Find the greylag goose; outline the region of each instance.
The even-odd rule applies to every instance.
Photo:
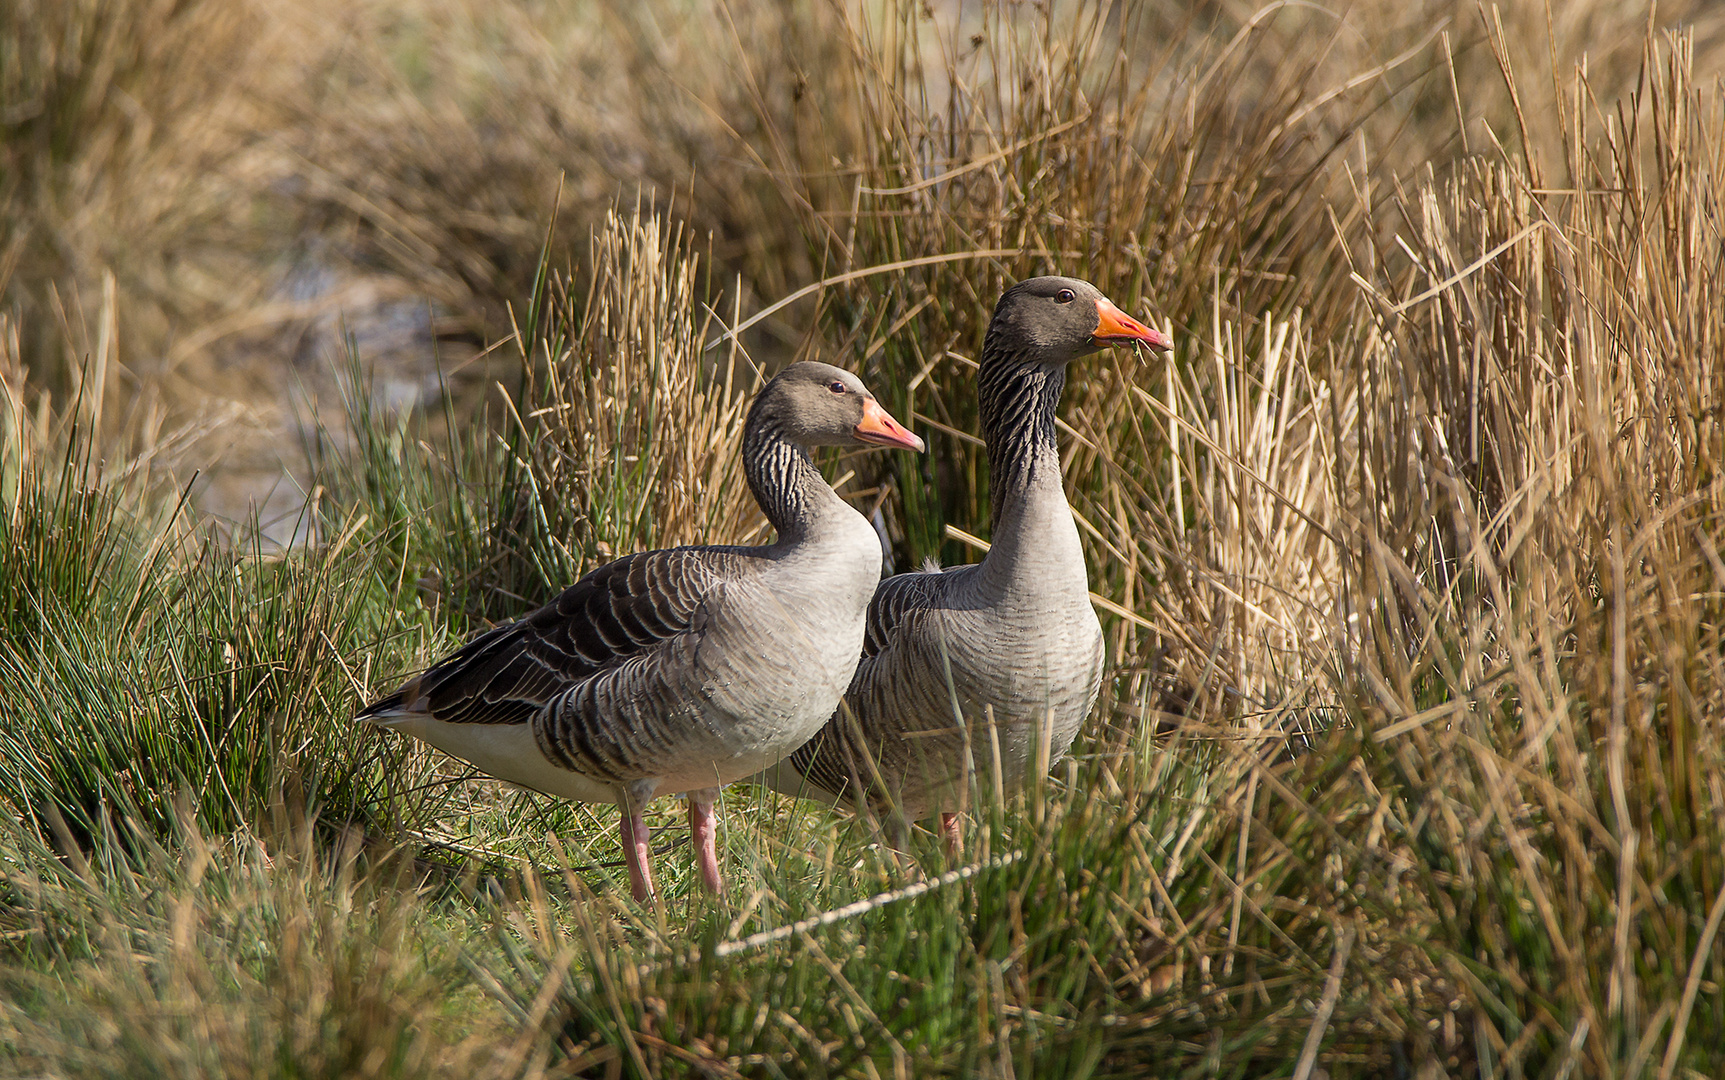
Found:
[[[634,554],[599,567],[535,613],[484,633],[358,714],[358,719],[416,737],[510,783],[570,799],[618,803],[632,892],[641,901],[654,893],[643,807],[658,794],[687,793],[699,869],[706,888],[720,889],[712,807],[721,786],[758,772],[807,740],[832,715],[862,652],[866,607],[880,578],[881,546],[872,525],[828,486],[808,456],[809,447],[870,445],[922,450],[922,442],[887,414],[855,375],[825,364],[807,362],[790,365],[759,393],[746,419],[742,450],[745,478],[778,537],[769,545],[684,547]]]
[[[1062,485],[1054,419],[1068,364],[1107,345],[1137,344],[1168,350],[1167,337],[1129,317],[1086,281],[1062,277],[1039,277],[1018,283],[1000,297],[987,331],[978,374],[979,412],[990,465],[992,546],[979,564],[896,575],[881,583],[869,608],[864,653],[845,696],[849,717],[842,710],[810,741],[758,779],[782,793],[837,802],[862,790],[875,805],[896,805],[910,821],[938,811],[949,849],[958,846],[957,814],[966,796],[967,732],[955,722],[955,705],[975,737],[975,765],[991,772],[992,740],[998,739],[1002,782],[1017,786],[1038,757],[1039,740],[1047,738],[1049,762],[1064,755],[1099,691],[1105,649],[1092,603],[1079,537]]]

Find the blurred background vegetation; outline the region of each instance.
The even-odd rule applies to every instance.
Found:
[[[1722,375],[1725,352],[1725,14],[1694,3],[891,3],[17,0],[0,7],[0,968],[0,1072],[24,1076],[429,1075],[1711,1077],[1725,1072],[1725,740]],[[742,406],[763,371],[805,355],[851,366],[931,443],[927,456],[835,458],[829,475],[888,532],[898,567],[974,559],[988,519],[971,376],[983,326],[1005,283],[1051,270],[1085,277],[1178,342],[1169,358],[1107,354],[1077,364],[1062,406],[1067,475],[1110,648],[1112,679],[1072,759],[1021,800],[976,792],[973,872],[958,877],[925,835],[898,858],[863,823],[736,787],[725,800],[726,897],[700,898],[671,853],[660,907],[637,909],[616,886],[615,812],[502,789],[429,751],[350,727],[355,706],[489,622],[523,612],[597,562],[640,547],[763,535],[734,460]]]

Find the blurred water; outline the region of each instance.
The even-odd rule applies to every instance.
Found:
[[[192,497],[198,509],[249,542],[253,529],[265,549],[286,549],[310,539],[307,502],[315,487],[309,448],[319,442],[338,451],[351,448],[345,409],[355,358],[370,408],[387,416],[438,405],[442,388],[438,367],[447,370],[474,356],[472,345],[438,340],[438,311],[396,279],[349,270],[319,242],[300,253],[267,300],[295,313],[263,333],[228,345],[223,364],[246,370],[249,402],[243,403],[240,416],[183,465],[202,471]]]

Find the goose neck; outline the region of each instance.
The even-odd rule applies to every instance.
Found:
[[[1044,488],[1063,498],[1055,422],[1056,410],[1065,379],[1065,367],[1002,353],[985,354],[979,375],[979,414],[990,465],[991,528],[998,535],[1004,518],[1010,517],[1025,499]]]
[[[991,366],[985,361],[978,384],[980,413],[990,462],[991,548],[983,560],[976,586],[998,600],[1025,603],[1045,613],[1054,596],[1076,597],[1082,607],[1088,586],[1081,544],[1063,486],[1055,423],[1056,409],[1064,382],[1065,366],[1020,360]]]
[[[834,505],[844,506],[825,481],[805,450],[771,425],[758,425],[746,431],[743,448],[745,477],[756,500],[778,535],[779,543],[794,541],[817,529],[819,521]]]

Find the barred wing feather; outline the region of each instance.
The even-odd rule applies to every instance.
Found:
[[[697,630],[703,598],[717,586],[735,555],[722,548],[680,548],[632,554],[595,570],[539,610],[515,622],[493,628],[358,715],[361,720],[404,712],[426,713],[446,723],[487,724],[524,724],[570,686]]]

